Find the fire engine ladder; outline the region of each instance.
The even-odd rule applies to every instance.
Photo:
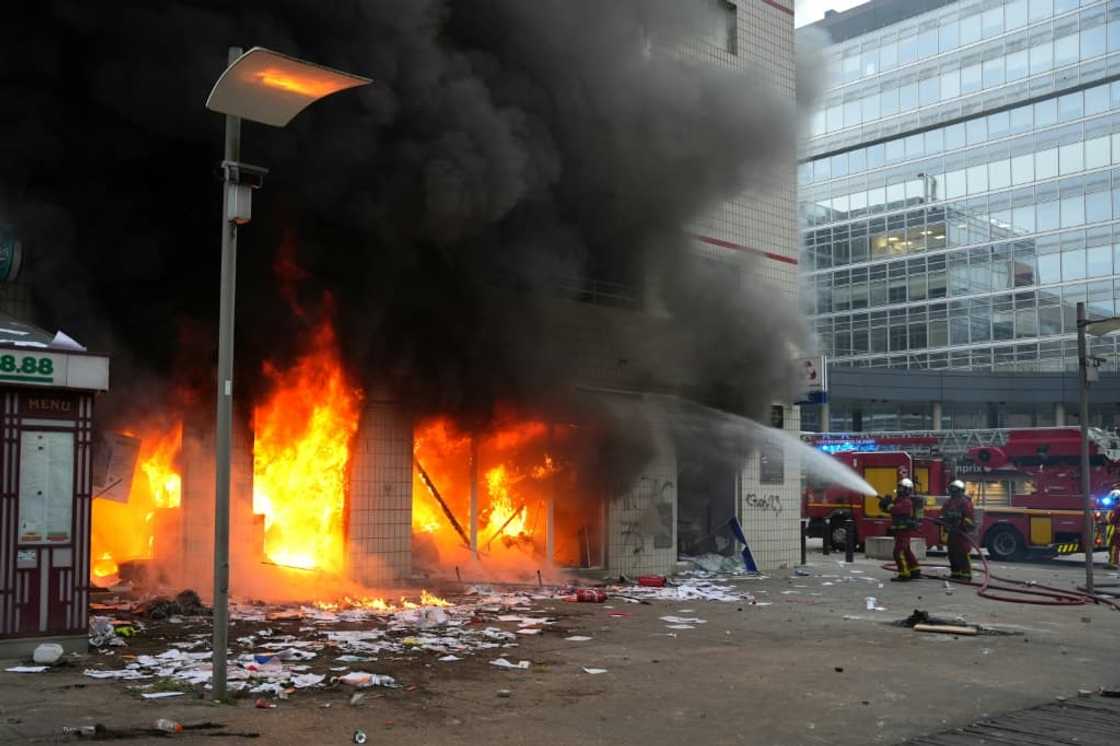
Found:
[[[832,439],[879,439],[886,440],[903,435],[907,437],[931,438],[936,440],[940,454],[952,456],[964,455],[971,448],[990,446],[1001,446],[1007,443],[1009,429],[975,429],[973,430],[937,430],[877,431],[853,433],[821,433],[820,437]],[[1120,450],[1120,439],[1115,443]]]

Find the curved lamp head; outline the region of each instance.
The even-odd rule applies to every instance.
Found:
[[[230,64],[216,82],[206,102],[206,107],[210,110],[277,127],[285,126],[306,107],[320,99],[340,91],[370,84],[371,79],[318,65],[259,47],[254,47]]]

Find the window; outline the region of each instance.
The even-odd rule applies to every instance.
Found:
[[[1030,71],[1032,75],[1038,74],[1050,70],[1053,66],[1053,44],[1049,40],[1030,47]]]
[[[965,45],[981,40],[982,25],[980,16],[978,14],[962,18],[960,22],[960,44]]]
[[[1000,56],[983,62],[982,71],[983,88],[989,88],[1001,85],[1005,82],[1005,62],[1004,57]]]
[[[1034,154],[1025,154],[1011,158],[1011,166],[1012,184],[1019,185],[1029,183],[1034,180]]]
[[[1070,144],[1063,145],[1059,148],[1060,168],[1060,174],[1066,175],[1078,172],[1084,169],[1084,148],[1081,140]]]
[[[1061,96],[1058,100],[1058,115],[1060,121],[1071,121],[1082,117],[1084,112],[1083,94],[1079,91],[1074,93]]]
[[[944,24],[940,27],[939,44],[939,49],[943,52],[955,49],[959,46],[959,26],[958,22],[954,21],[953,22]]]
[[[759,483],[767,485],[784,485],[784,453],[781,445],[764,445],[759,448]]]
[[[927,106],[937,103],[940,97],[940,78],[935,75],[931,77],[925,77],[920,80],[918,97],[921,106]]]
[[[1077,250],[1065,251],[1061,254],[1062,276],[1063,281],[1084,279],[1086,275],[1086,258],[1084,249],[1075,249]]]
[[[861,117],[864,122],[869,122],[880,118],[880,97],[878,93],[874,93],[865,97],[861,101]]]
[[[1053,13],[1053,0],[1029,0],[1029,21],[1032,22],[1050,17]]]
[[[942,101],[954,98],[960,95],[960,69],[954,66],[951,70],[943,71],[941,75],[940,86],[940,97]]]
[[[1093,277],[1107,276],[1112,274],[1112,251],[1111,246],[1107,245],[1093,247],[1087,250],[1088,276]]]
[[[1104,135],[1090,139],[1085,142],[1085,169],[1093,169],[1109,165],[1111,161],[1110,136]]]
[[[926,132],[924,136],[925,140],[925,152],[928,154],[936,154],[943,151],[943,145],[944,129],[936,129]]]
[[[1010,128],[1012,133],[1018,133],[1030,131],[1033,127],[1033,111],[1032,107],[1028,105],[1019,107],[1010,111]]]
[[[1085,100],[1084,105],[1086,115],[1093,115],[1107,111],[1110,107],[1109,85],[1101,85],[1084,91]]]
[[[976,119],[970,120],[966,123],[967,141],[968,145],[974,145],[984,142],[987,138],[987,117],[981,117]]]
[[[1104,18],[1099,18],[1097,24],[1089,28],[1083,28],[1080,34],[1080,59],[1087,59],[1105,54],[1107,50],[1106,25],[1099,22]]]
[[[892,41],[883,44],[880,48],[879,53],[879,57],[880,69],[884,71],[894,69],[898,64],[898,48],[896,42]]]
[[[1005,26],[1008,31],[1026,25],[1028,21],[1028,4],[1027,0],[1010,0],[1006,4],[1004,9],[1005,13]]]
[[[843,111],[844,127],[852,127],[861,124],[861,103],[859,99],[845,102]]]
[[[905,65],[914,62],[917,58],[917,38],[914,34],[900,38],[898,45],[898,53],[899,65]]]
[[[919,33],[917,45],[919,58],[924,58],[936,55],[938,52],[938,29],[934,27]]]
[[[965,136],[965,128],[963,124],[956,124],[945,128],[945,146],[946,150],[951,151],[959,149],[966,145]]]
[[[859,173],[867,169],[866,160],[866,149],[857,149],[849,153],[849,166],[851,173]]]
[[[982,84],[982,78],[981,65],[978,63],[961,68],[961,89],[962,93],[971,93],[981,90]]]
[[[899,104],[901,112],[909,112],[918,107],[918,87],[916,82],[913,82],[904,84],[899,87]]]
[[[1035,173],[1037,179],[1044,179],[1051,178],[1058,175],[1058,147],[1048,147],[1035,153]]]
[[[982,36],[986,39],[1001,34],[1004,28],[1003,7],[997,7],[986,11],[982,15]]]
[[[896,86],[888,89],[884,89],[880,95],[880,109],[883,116],[889,116],[897,113],[899,109],[899,90]]]
[[[21,431],[19,481],[19,523],[18,544],[68,543],[71,538],[72,516],[74,496],[74,432]]]
[[[1027,49],[1024,49],[1011,53],[1006,56],[1006,78],[1008,82],[1021,79],[1025,77],[1029,74],[1029,53]]]
[[[1035,128],[1041,128],[1046,127],[1057,123],[1058,119],[1057,110],[1057,101],[1054,99],[1048,99],[1034,104],[1034,112]]]
[[[1055,33],[1056,38],[1053,43],[1054,67],[1059,67],[1077,62],[1079,55],[1079,50],[1078,35],[1076,32],[1057,37],[1057,30]]]

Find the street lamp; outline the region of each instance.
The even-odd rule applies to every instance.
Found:
[[[226,115],[223,178],[219,352],[217,383],[215,482],[215,518],[213,625],[213,686],[215,699],[225,699],[228,634],[230,457],[232,413],[234,311],[236,273],[237,227],[251,220],[251,190],[261,186],[268,170],[240,162],[240,132],[242,118],[281,128],[309,105],[336,92],[369,84],[371,79],[331,69],[258,47],[243,54],[241,47],[230,47],[227,67],[216,82],[206,102],[206,108]]]
[[[1088,438],[1088,387],[1090,383],[1097,380],[1096,363],[1090,366],[1085,335],[1103,336],[1120,330],[1120,317],[1113,317],[1091,320],[1086,318],[1085,302],[1078,302],[1076,309],[1078,340],[1081,448],[1080,456],[1081,464],[1081,480],[1083,495],[1083,516],[1082,547],[1085,553],[1086,593],[1094,593],[1093,560],[1093,549],[1095,545],[1095,526],[1092,519],[1093,509],[1090,478],[1089,443]]]

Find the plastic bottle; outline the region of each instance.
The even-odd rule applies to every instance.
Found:
[[[154,727],[158,730],[169,733],[179,733],[183,731],[183,727],[179,722],[164,718],[160,718],[155,722]]]

